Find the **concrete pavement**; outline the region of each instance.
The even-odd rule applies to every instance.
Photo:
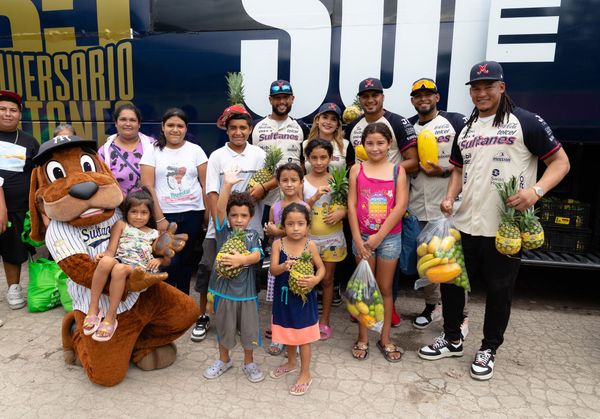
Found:
[[[0,416],[8,418],[143,417],[319,417],[323,418],[452,417],[470,418],[561,417],[600,418],[600,306],[584,308],[564,308],[531,302],[523,302],[515,306],[504,344],[498,352],[494,377],[489,382],[477,382],[470,378],[468,370],[481,339],[483,300],[481,296],[472,297],[469,303],[471,332],[465,344],[465,356],[430,362],[419,359],[415,350],[428,343],[442,330],[439,322],[424,331],[415,330],[409,322],[422,308],[422,300],[416,293],[406,292],[398,299],[397,308],[403,318],[401,326],[393,331],[393,339],[406,350],[401,363],[388,364],[375,347],[376,336],[372,333],[370,357],[362,362],[351,358],[350,349],[356,337],[356,326],[349,322],[343,307],[333,309],[333,338],[313,345],[313,385],[305,397],[291,397],[287,391],[296,379],[293,375],[277,381],[269,378],[258,384],[248,382],[241,370],[242,349],[234,351],[234,367],[218,379],[208,382],[201,373],[217,355],[214,328],[203,343],[191,343],[188,332],[177,342],[179,353],[176,363],[163,371],[143,372],[132,365],[125,380],[114,388],[104,388],[91,384],[81,368],[63,364],[60,337],[60,322],[64,312],[61,307],[45,313],[28,313],[26,309],[12,311],[5,302],[6,287],[3,270],[0,274],[0,318],[6,323],[0,329]],[[257,363],[266,372],[283,362],[285,358],[269,356],[263,350],[255,352]],[[262,324],[268,324],[270,306],[261,305]]]

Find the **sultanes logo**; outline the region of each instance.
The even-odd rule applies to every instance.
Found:
[[[481,75],[483,72],[483,74],[487,74],[490,72],[487,69],[487,63],[483,65],[479,65],[479,72],[478,70],[477,75]]]

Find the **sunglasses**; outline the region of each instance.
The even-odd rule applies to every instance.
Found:
[[[436,84],[431,80],[427,79],[421,79],[417,81],[412,85],[412,91],[415,91],[421,89],[437,90]]]
[[[281,92],[288,92],[291,90],[291,86],[286,84],[282,85],[277,85],[271,86],[271,91],[272,93]]]

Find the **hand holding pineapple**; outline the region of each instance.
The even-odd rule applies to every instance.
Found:
[[[231,254],[224,254],[220,257],[219,261],[223,266],[234,269],[240,267],[244,266],[246,263],[246,257],[249,252],[247,252],[244,254],[239,253],[238,251],[234,249]]]
[[[526,188],[518,190],[518,192],[508,197],[506,204],[520,212],[525,212],[529,208],[533,206],[539,199],[533,188]]]

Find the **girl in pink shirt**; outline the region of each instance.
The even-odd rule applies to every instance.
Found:
[[[358,263],[363,259],[367,259],[374,274],[384,302],[384,323],[377,346],[388,362],[399,362],[401,355],[400,349],[390,340],[392,305],[392,283],[401,248],[402,218],[406,210],[408,199],[407,179],[403,168],[388,161],[387,155],[392,143],[392,133],[386,124],[377,122],[368,125],[363,131],[361,141],[368,156],[368,160],[351,168],[349,179],[348,214],[353,240],[353,251]],[[356,359],[363,360],[367,358],[369,349],[367,327],[359,323],[359,333],[357,341],[353,347],[352,354]]]

